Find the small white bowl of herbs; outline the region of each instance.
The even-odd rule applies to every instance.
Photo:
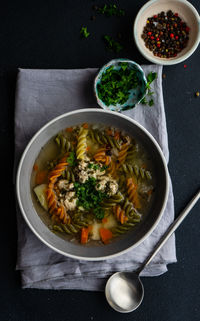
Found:
[[[121,112],[122,111],[134,108],[136,105],[140,103],[151,106],[154,104],[153,98],[152,97],[153,93],[151,90],[150,85],[156,78],[158,74],[151,72],[146,77],[142,67],[133,61],[126,59],[114,59],[109,62],[101,68],[95,79],[94,84],[94,90],[96,98],[98,103],[103,109]],[[149,99],[145,98],[148,94]]]

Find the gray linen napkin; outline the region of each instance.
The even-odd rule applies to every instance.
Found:
[[[37,238],[30,230],[17,209],[18,227],[18,250],[17,269],[21,271],[22,283],[22,288],[63,289],[103,290],[107,278],[112,272],[125,270],[130,271],[134,270],[142,263],[174,218],[173,196],[171,182],[170,187],[168,202],[162,218],[158,226],[146,240],[136,248],[116,258],[98,262],[89,262],[77,260],[65,257],[53,251],[41,242]],[[90,69],[66,70],[30,70],[20,69],[18,75],[16,93],[15,130],[16,166],[26,145],[35,132],[48,121],[61,114],[75,109],[93,107],[98,107],[93,95],[92,85],[97,69],[91,68]],[[156,104],[152,107],[138,106],[134,109],[123,113],[136,120],[149,130],[161,146],[167,161],[169,157],[166,123],[162,90],[162,66],[151,65],[147,66],[143,66],[146,74],[151,71],[158,72],[158,77],[152,86],[155,93],[154,100]],[[175,239],[173,235],[147,268],[142,273],[143,276],[152,276],[159,275],[167,271],[167,264],[176,262]]]

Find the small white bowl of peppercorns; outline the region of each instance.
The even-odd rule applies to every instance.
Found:
[[[137,15],[134,23],[133,32],[136,45],[143,56],[148,60],[156,64],[171,65],[179,63],[185,60],[190,56],[191,56],[196,49],[200,41],[200,18],[198,13],[192,4],[185,0],[150,0],[140,10]]]

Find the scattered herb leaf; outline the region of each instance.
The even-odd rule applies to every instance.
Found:
[[[152,98],[149,100],[147,100],[146,96],[151,96],[155,93],[151,90],[151,87],[150,86],[153,81],[157,78],[157,73],[155,72],[150,72],[147,76],[147,83],[146,88],[148,91],[147,90],[147,95],[142,99],[140,103],[144,105],[149,105],[150,107],[154,105],[154,100]]]
[[[157,73],[155,72],[150,72],[147,76],[147,86],[149,86],[157,77]]]
[[[150,107],[154,105],[154,100],[152,99],[150,100],[149,100],[148,104]]]
[[[103,14],[104,14],[109,17],[114,16],[119,16],[117,17],[123,16],[125,15],[125,11],[121,9],[120,10],[116,4],[103,4],[105,5],[101,7],[97,7],[94,9],[96,9],[98,13]]]
[[[123,46],[118,42],[114,40],[111,36],[107,35],[106,34],[103,38],[105,42],[106,46],[108,49],[117,53],[123,49]]]
[[[80,31],[80,35],[84,38],[88,38],[88,37],[90,34],[87,29],[87,27],[82,26],[81,30]]]

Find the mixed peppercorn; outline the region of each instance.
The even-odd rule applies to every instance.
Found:
[[[154,55],[163,58],[169,58],[176,57],[179,52],[186,47],[189,39],[189,28],[185,22],[184,23],[177,13],[174,13],[170,10],[166,12],[163,11],[153,16],[148,18],[142,34],[142,37],[145,43],[145,45],[149,50],[153,52]]]

